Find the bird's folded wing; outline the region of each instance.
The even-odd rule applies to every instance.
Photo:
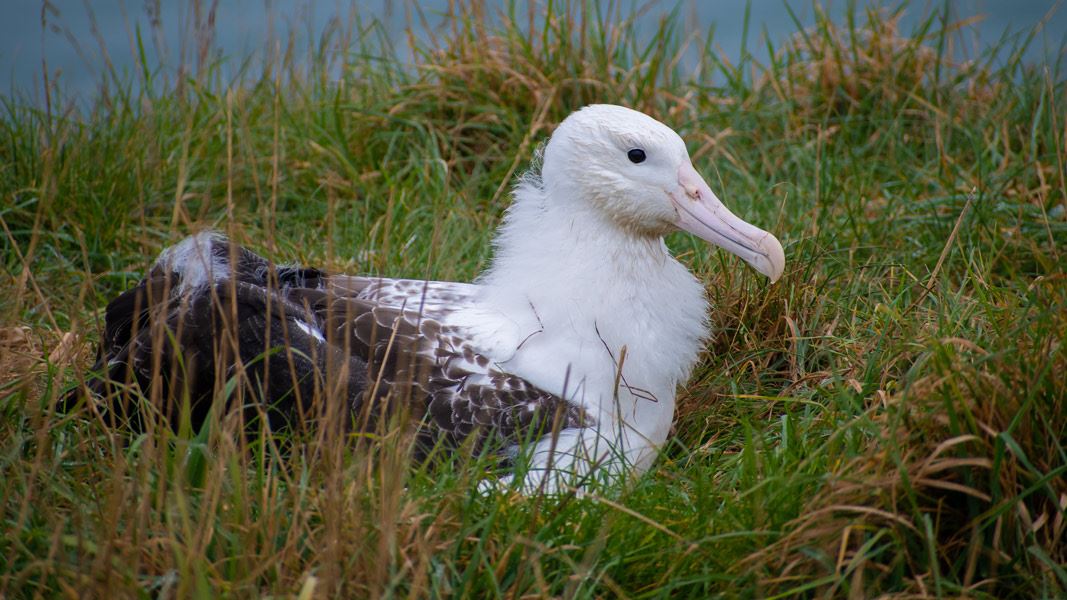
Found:
[[[424,312],[433,317],[439,317],[444,313],[474,301],[479,287],[475,284],[452,282],[342,275],[332,275],[329,282],[330,289],[338,294],[371,301],[384,306],[389,306]]]
[[[465,345],[494,362],[501,363],[512,358],[525,337],[517,323],[500,311],[489,308],[479,302],[479,285],[455,282],[334,275],[330,277],[329,289],[338,295],[371,302],[382,309],[395,309],[448,326],[451,336],[461,336]]]
[[[480,351],[477,340],[471,338],[469,328],[430,317],[426,311],[420,312],[347,295],[334,295],[326,311],[321,313],[330,336],[350,352],[365,358],[368,364],[368,396],[381,398],[391,394],[423,407],[427,419],[438,429],[462,440],[475,431],[495,431],[498,437],[513,440],[530,434],[535,439],[553,427],[577,427],[591,421],[582,409],[499,368],[493,359]]]

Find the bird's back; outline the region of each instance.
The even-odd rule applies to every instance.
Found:
[[[199,428],[213,410],[243,409],[247,423],[265,415],[272,430],[325,418],[348,429],[373,430],[385,414],[402,407],[419,423],[420,442],[428,447],[444,441],[453,446],[472,439],[475,449],[492,440],[511,447],[523,439],[537,439],[553,428],[579,427],[589,422],[581,409],[500,369],[472,343],[465,328],[448,324],[447,317],[473,301],[479,289],[473,284],[337,275],[306,267],[276,265],[222,237],[200,235],[167,250],[145,278],[108,304],[99,355],[86,386],[106,412],[139,428],[149,412],[163,417],[174,427],[185,409],[194,428]]]

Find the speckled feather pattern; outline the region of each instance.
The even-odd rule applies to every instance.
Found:
[[[193,282],[187,280],[175,252],[165,252],[148,277],[108,305],[105,339],[97,369],[109,374],[92,382],[99,394],[128,375],[147,391],[157,373],[163,389],[152,390],[159,398],[175,400],[188,390],[197,426],[205,418],[219,383],[217,374],[228,380],[244,362],[254,382],[249,391],[260,395],[277,427],[310,410],[310,397],[327,389],[326,373],[344,373],[343,402],[348,427],[373,428],[388,403],[402,402],[420,426],[421,453],[442,440],[453,446],[472,441],[475,451],[490,443],[505,452],[531,435],[535,440],[555,428],[585,427],[591,419],[582,409],[503,371],[467,341],[463,328],[440,321],[471,298],[476,286],[467,284],[329,275],[314,269],[275,265],[216,234],[203,234],[182,243],[201,246],[199,251],[180,254],[190,261],[206,261],[212,268],[192,267]],[[227,355],[218,344],[231,335],[237,347]],[[169,416],[174,416],[174,403],[165,402]],[[256,368],[264,354],[269,356],[263,369]]]

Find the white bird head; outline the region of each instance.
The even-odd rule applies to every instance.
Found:
[[[555,131],[545,149],[541,178],[547,191],[556,196],[580,199],[618,225],[640,236],[661,236],[675,229],[685,230],[740,257],[775,282],[784,271],[784,251],[775,236],[740,219],[726,208],[694,168],[683,140],[671,128],[640,112],[614,105],[590,105],[568,116]]]

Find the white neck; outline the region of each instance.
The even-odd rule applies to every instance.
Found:
[[[563,197],[558,190],[547,194],[535,179],[522,182],[496,240],[496,255],[491,267],[481,278],[487,303],[531,331],[541,331],[526,340],[507,369],[550,391],[582,403],[595,414],[638,423],[640,431],[657,445],[665,439],[673,417],[675,388],[688,377],[707,331],[707,307],[702,285],[670,255],[661,237],[637,235],[608,220],[600,211],[579,199]],[[625,357],[616,395],[617,366],[625,347]],[[570,373],[560,373],[560,364],[569,364]]]

